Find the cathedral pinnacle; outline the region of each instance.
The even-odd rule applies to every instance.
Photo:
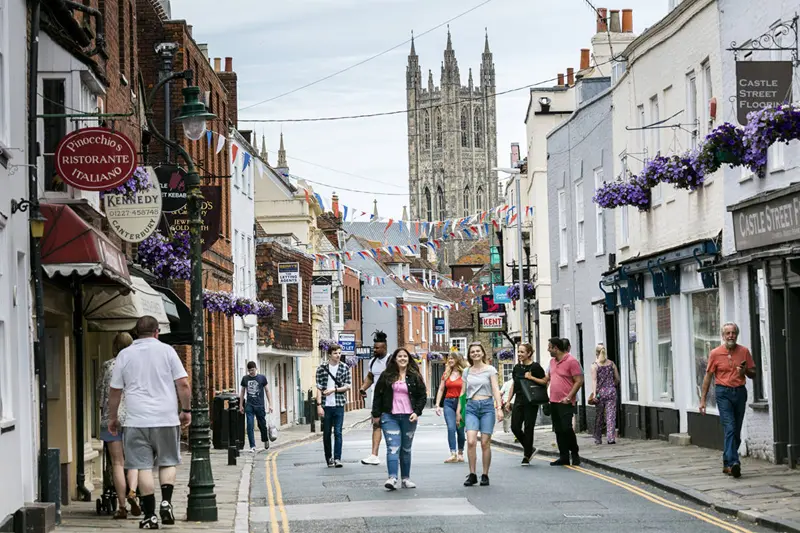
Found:
[[[412,30],[411,37],[411,48],[410,55],[412,56],[416,56],[414,36],[413,32]]]
[[[280,143],[278,155],[278,162],[277,164],[279,168],[287,168],[288,166],[286,162],[286,153],[284,145],[284,141],[282,131],[280,137]]]
[[[446,49],[447,51],[451,51],[453,50],[452,45],[452,43],[449,25],[448,23],[447,29],[448,27],[447,34],[447,45]]]
[[[485,45],[484,54],[491,54],[488,38],[488,28],[486,28],[485,31]]]
[[[263,160],[268,163],[268,154],[266,146],[265,135],[262,134],[262,142],[260,155]]]

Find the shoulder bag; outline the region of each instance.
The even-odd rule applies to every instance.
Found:
[[[465,426],[467,396],[466,395],[466,387],[464,387],[464,391],[459,398],[460,409],[461,413],[461,420],[457,427],[462,428]],[[469,367],[462,372],[462,380],[466,383],[468,375]]]
[[[539,405],[544,404],[549,402],[549,398],[545,387],[523,377],[520,380],[520,392],[528,403]]]

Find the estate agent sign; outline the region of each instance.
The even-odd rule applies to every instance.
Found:
[[[105,212],[112,230],[124,241],[137,243],[152,235],[158,227],[162,210],[162,197],[160,187],[154,179],[152,168],[148,167],[151,177],[151,187],[131,195],[119,194],[108,194],[104,195]]]
[[[92,127],[77,130],[65,136],[60,142],[55,153],[55,165],[58,175],[68,184],[77,189],[91,191],[102,191],[114,188],[122,184],[132,176],[136,165],[136,150],[131,140],[124,135],[106,128]]]
[[[746,125],[748,113],[769,107],[774,107],[786,103],[791,103],[792,95],[792,61],[738,61],[736,65],[737,83],[737,118],[740,124]]]
[[[278,263],[278,274],[279,284],[299,284],[300,281],[299,262],[288,262],[286,263]]]
[[[771,199],[764,202],[733,211],[734,233],[735,243],[737,251],[763,247],[800,239],[800,189],[780,197]]]

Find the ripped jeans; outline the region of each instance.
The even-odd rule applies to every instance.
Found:
[[[381,418],[381,426],[386,444],[387,452],[386,460],[389,477],[408,479],[410,475],[411,461],[411,453],[414,434],[417,426],[417,422],[409,422],[410,414],[396,414],[382,413]],[[398,463],[400,473],[398,477]]]

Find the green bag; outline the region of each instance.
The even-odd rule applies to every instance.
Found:
[[[461,416],[461,420],[458,426],[459,428],[463,428],[465,425],[466,409],[467,397],[465,391],[459,398]],[[469,369],[468,368],[463,371],[462,378],[466,383],[466,381]]]

